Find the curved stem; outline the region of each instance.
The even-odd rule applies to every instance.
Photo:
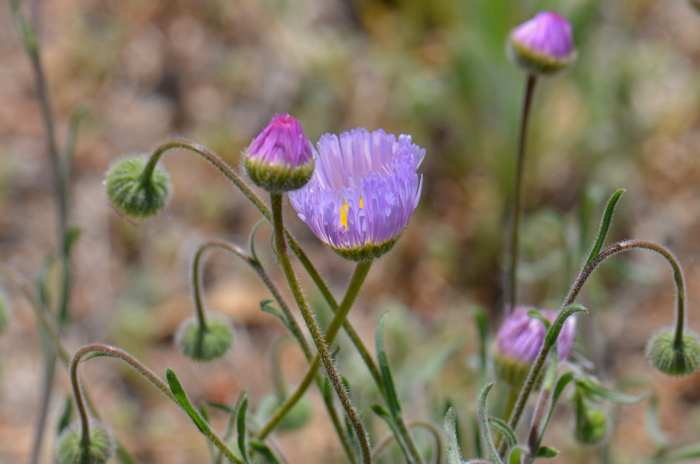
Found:
[[[674,342],[678,346],[682,345],[686,316],[685,301],[685,284],[682,269],[676,257],[668,250],[662,246],[651,242],[640,240],[629,240],[620,242],[611,246],[599,254],[586,266],[581,271],[576,281],[572,287],[563,305],[565,307],[573,303],[581,290],[584,284],[593,271],[607,258],[620,252],[627,251],[636,248],[641,248],[653,251],[664,257],[673,269],[674,279],[677,289],[677,298],[675,331]]]
[[[181,404],[164,381],[146,366],[128,353],[118,348],[100,344],[94,344],[83,347],[74,354],[70,364],[70,377],[75,401],[81,421],[81,445],[86,448],[90,443],[88,412],[83,397],[78,372],[78,367],[82,358],[87,355],[112,357],[122,360],[133,368],[160,390],[172,401],[182,409]],[[208,429],[203,432],[216,447],[234,464],[243,464],[243,461],[236,457],[230,449],[214,430]]]
[[[341,324],[341,320],[345,319],[357,296],[371,266],[371,262],[360,262],[357,266],[346,294],[340,307],[336,312],[326,332],[325,337],[328,344],[332,344]],[[307,371],[305,376],[300,384],[290,397],[289,396],[276,412],[259,432],[258,438],[263,439],[272,431],[277,424],[303,395],[312,382],[320,364],[319,356],[317,355],[313,360]],[[383,383],[375,365],[373,376],[383,392]],[[374,366],[374,363],[358,336],[359,346],[362,347]]]
[[[426,421],[413,421],[407,424],[408,428],[422,427],[428,430],[433,436],[436,448],[433,453],[434,459],[432,464],[440,464],[442,453],[442,442],[440,438],[440,434],[434,425]],[[376,459],[383,450],[396,438],[394,434],[388,434],[375,448],[372,453],[373,458]]]
[[[204,305],[202,301],[201,286],[201,262],[203,254],[206,250],[213,248],[217,248],[228,251],[239,257],[255,271],[258,276],[276,301],[287,320],[292,334],[299,343],[307,359],[310,360],[313,356],[309,346],[299,326],[293,316],[286,301],[279,291],[269,275],[258,261],[240,247],[233,243],[219,239],[210,239],[200,244],[195,254],[192,269],[192,275],[193,297],[198,317],[201,324],[204,317]]]
[[[509,234],[507,272],[505,285],[506,291],[506,298],[504,302],[505,308],[505,315],[509,315],[516,304],[517,272],[517,268],[519,245],[519,226],[521,207],[522,185],[523,170],[524,166],[527,129],[532,102],[537,79],[536,75],[532,74],[527,76],[520,124],[516,163],[515,178],[513,194],[512,215]]]
[[[278,193],[270,193],[272,205],[275,249],[279,263],[282,267],[297,304],[318,351],[328,377],[337,394],[349,420],[352,425],[358,439],[364,464],[371,464],[371,452],[366,432],[358,414],[349,398],[328,350],[326,341],[321,334],[295,274],[287,253],[287,246],[284,233],[282,210],[282,195]]]

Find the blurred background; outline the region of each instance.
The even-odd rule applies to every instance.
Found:
[[[301,122],[310,140],[359,126],[407,134],[428,151],[421,170],[425,178],[420,207],[394,251],[375,265],[350,318],[371,348],[378,316],[389,310],[387,334],[389,352],[408,419],[424,418],[440,425],[448,403],[457,407],[465,458],[472,458],[470,421],[474,414],[478,339],[473,320],[474,307],[483,308],[496,328],[501,291],[506,202],[512,183],[516,135],[525,77],[506,58],[505,43],[509,30],[543,10],[557,10],[572,22],[579,58],[571,70],[541,82],[536,93],[525,179],[520,301],[544,308],[558,308],[593,238],[606,200],[617,188],[626,188],[608,241],[634,237],[655,241],[673,249],[686,269],[691,328],[700,331],[700,45],[700,15],[684,0],[163,0],[37,1],[43,57],[61,145],[71,113],[83,101],[91,105],[76,146],[70,222],[82,228],[74,255],[73,322],[64,340],[70,351],[90,342],[106,342],[128,350],[162,376],[171,365],[196,404],[206,400],[233,403],[247,387],[253,409],[273,390],[273,352],[286,336],[280,322],[259,310],[259,302],[268,296],[253,274],[231,255],[211,251],[204,273],[208,308],[229,315],[237,329],[233,348],[224,360],[211,365],[192,364],[173,348],[173,332],[192,309],[188,280],[192,253],[204,238],[223,237],[243,245],[260,215],[227,181],[200,159],[178,150],[163,157],[175,190],[166,214],[134,225],[111,210],[101,184],[105,170],[120,155],[148,151],[171,136],[184,136],[217,151],[230,165],[238,166],[240,153],[274,114],[287,111]],[[655,373],[643,358],[644,343],[656,329],[673,323],[674,289],[669,266],[654,254],[636,251],[608,262],[590,282],[581,298],[592,314],[580,318],[580,353],[597,364],[593,372],[608,385],[632,384],[655,390],[659,396],[660,423],[670,442],[687,442],[700,437],[700,375],[673,381]],[[31,278],[57,242],[53,182],[30,66],[13,26],[9,4],[0,9],[0,261]],[[206,442],[187,417],[145,381],[115,360],[101,359],[82,365],[84,383],[116,435],[143,464],[208,462]],[[0,336],[0,464],[29,461],[41,390],[42,360],[35,318],[19,294],[3,281],[14,308],[7,331]],[[608,447],[583,449],[572,440],[572,406],[563,405],[545,442],[563,451],[555,463],[642,462],[657,450],[644,424],[647,402],[609,413],[616,426]],[[344,462],[317,391],[308,394],[312,416],[303,427],[276,436],[293,462]],[[287,205],[287,223],[340,297],[354,267],[323,247]],[[337,356],[376,443],[387,431],[367,407],[377,399],[368,374],[345,339]],[[52,462],[55,429],[69,385],[65,370],[58,366],[42,462]],[[295,386],[306,368],[302,355],[290,344],[284,344],[277,362],[285,382]],[[283,282],[269,246],[270,228],[265,224],[258,235],[258,252],[274,277]],[[328,321],[328,309],[303,273],[308,294],[322,321]],[[415,432],[423,446],[429,446],[430,436]],[[391,449],[382,463],[401,458]],[[226,417],[214,415],[213,421],[222,428]]]

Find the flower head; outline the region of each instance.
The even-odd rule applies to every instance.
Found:
[[[416,173],[425,155],[425,150],[412,143],[410,135],[390,135],[380,129],[371,133],[362,127],[339,135],[325,134],[318,143],[318,166],[311,180],[303,189],[290,193],[290,201],[300,217],[322,241],[343,257],[358,261],[369,260],[380,256],[390,250],[408,223],[418,203],[422,188],[422,177]]]
[[[570,23],[556,12],[540,12],[532,19],[515,28],[510,34],[509,45],[510,54],[516,62],[528,72],[536,74],[550,74],[558,71],[568,66],[575,60],[576,56],[572,35],[572,28]]]
[[[255,184],[269,191],[276,192],[281,192],[299,189],[309,181],[314,169],[314,153],[312,145],[306,137],[301,125],[297,120],[285,113],[284,115],[275,115],[271,121],[253,141],[245,153],[245,166],[248,174]]]
[[[529,371],[530,367],[537,357],[543,345],[547,330],[543,322],[528,315],[529,307],[517,307],[506,319],[497,332],[495,351],[495,361],[500,376],[515,386],[523,382]],[[564,324],[557,340],[557,347],[559,359],[567,359],[570,354],[576,334],[576,328],[575,317],[568,317]],[[542,315],[552,322],[557,318],[558,311],[543,310]]]

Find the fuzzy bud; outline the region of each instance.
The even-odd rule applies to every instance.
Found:
[[[647,344],[646,351],[647,356],[656,369],[669,376],[678,377],[689,375],[697,371],[700,366],[700,342],[697,335],[691,332],[686,331],[683,337],[683,343],[679,345],[675,343],[675,338],[674,329],[670,328],[664,328],[652,337]]]
[[[575,437],[578,442],[585,445],[595,445],[600,443],[607,437],[608,429],[608,420],[606,415],[602,409],[588,405],[586,405],[579,411],[577,411],[575,429]]]
[[[59,464],[103,464],[107,462],[114,453],[115,445],[114,439],[111,433],[106,427],[99,423],[93,422],[90,426],[90,442],[88,447],[84,448],[81,442],[81,430],[80,423],[76,423],[65,429],[63,433],[59,436],[57,443],[57,456]],[[87,452],[87,456],[83,455]]]
[[[552,74],[567,67],[575,61],[577,54],[574,47],[571,24],[565,18],[554,12],[540,12],[532,19],[515,28],[510,35],[508,43],[509,54],[513,61],[527,72],[533,74]]]
[[[0,333],[4,332],[9,324],[9,319],[10,307],[7,299],[4,293],[0,292]]]
[[[148,161],[145,157],[137,156],[135,157],[119,159],[111,165],[106,175],[104,183],[110,203],[116,210],[128,217],[141,219],[156,215],[167,205],[171,188],[168,173],[157,165],[151,176],[146,178],[143,174]]]
[[[245,152],[245,168],[252,181],[260,187],[270,192],[285,192],[299,189],[308,183],[314,171],[315,160],[313,147],[306,137],[301,125],[297,120],[285,113],[284,115],[276,115],[271,121],[253,141]]]
[[[193,317],[184,321],[179,328],[175,336],[176,344],[183,354],[193,360],[201,362],[210,362],[223,356],[229,349],[233,341],[233,331],[231,323],[223,316],[210,314],[207,318],[207,322],[206,329],[201,327],[197,318]]]

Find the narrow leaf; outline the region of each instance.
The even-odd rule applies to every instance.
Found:
[[[583,312],[588,313],[587,309],[580,305],[576,304],[573,304],[566,307],[560,311],[546,334],[544,342],[544,346],[548,349],[552,347],[555,344],[564,323],[568,317],[577,312]]]
[[[650,395],[646,392],[640,395],[629,395],[624,393],[609,389],[601,385],[587,377],[581,377],[576,379],[577,386],[581,387],[585,391],[590,394],[598,397],[610,402],[623,405],[633,405],[640,402]]]
[[[80,125],[89,112],[89,105],[82,103],[74,110],[71,116],[68,132],[61,160],[61,178],[62,188],[66,194],[71,183],[72,171],[72,166],[78,131]]]
[[[488,326],[486,313],[482,307],[474,307],[472,310],[472,315],[478,331],[479,341],[479,356],[480,362],[479,369],[482,377],[486,375],[488,352]]]
[[[237,411],[237,443],[244,462],[249,464],[246,442],[247,433],[246,430],[246,418],[248,399],[247,394],[244,394],[240,401]]]
[[[386,352],[383,334],[384,327],[388,313],[385,313],[380,319],[375,332],[375,343],[380,371],[384,388],[384,395],[390,411],[394,417],[400,416],[401,412],[400,404],[397,397],[388,359]]]
[[[260,307],[262,311],[272,315],[280,320],[287,329],[292,333],[294,333],[294,331],[291,327],[289,322],[285,316],[271,304],[276,300],[272,299],[267,299],[260,302]]]
[[[546,430],[547,427],[555,409],[559,398],[568,384],[574,379],[575,375],[573,372],[567,372],[560,377],[557,382],[554,388],[551,401],[550,407],[547,415],[541,427],[542,431]],[[539,440],[541,440],[542,436],[540,434]]]
[[[250,444],[252,450],[262,456],[265,462],[269,464],[280,464],[280,462],[268,446],[262,442],[254,439],[252,439],[249,444]]]
[[[380,418],[386,422],[394,435],[395,439],[407,461],[409,463],[413,462],[412,457],[401,438],[402,436],[395,418],[391,413],[381,406],[377,404],[372,404],[371,408]]]
[[[529,450],[526,446],[522,445],[517,445],[511,449],[509,457],[509,464],[521,464],[522,456],[528,454]]]
[[[608,202],[600,225],[596,241],[592,248],[588,258],[584,267],[589,265],[595,258],[603,247],[605,240],[611,224],[613,214],[617,203],[621,196],[625,191],[623,188],[614,193]]]
[[[489,415],[488,419],[490,424],[496,428],[503,434],[506,439],[510,448],[517,445],[517,439],[513,431],[508,424],[504,421],[498,418]]]
[[[249,249],[251,256],[256,263],[260,263],[256,253],[254,239],[255,241],[255,236],[260,227],[268,220],[262,218],[252,229],[250,233],[248,242],[249,244]]]
[[[492,459],[495,459],[497,463],[504,464],[496,448],[491,434],[487,417],[488,417],[486,404],[488,396],[495,382],[491,382],[484,387],[481,392],[478,399],[478,414],[481,432],[488,446]]]
[[[172,369],[167,368],[166,373],[166,377],[171,390],[182,408],[188,415],[200,431],[205,434],[209,429],[208,425],[192,405],[176,375]]]
[[[559,451],[554,448],[547,446],[543,446],[538,449],[537,455],[535,456],[539,458],[543,458],[547,459],[556,457],[559,453]]]
[[[480,433],[478,421],[472,416],[471,419],[471,428],[473,436],[473,442],[474,446],[473,455],[478,456],[483,456],[483,450],[482,441]]]
[[[444,421],[443,426],[446,437],[446,446],[447,464],[462,464],[462,456],[458,441],[456,427],[456,413],[454,408],[450,407],[447,412]]]

